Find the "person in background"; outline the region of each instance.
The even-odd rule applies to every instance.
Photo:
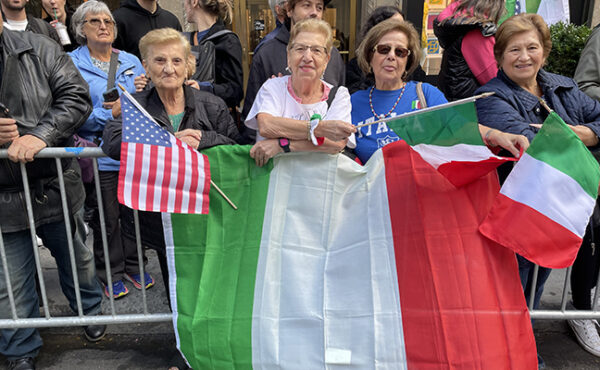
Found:
[[[497,24],[505,10],[505,0],[459,0],[450,4],[434,21],[434,32],[444,50],[441,67],[438,78],[438,86],[448,100],[452,101],[472,96],[475,90],[496,76],[498,69],[494,58],[493,49],[495,41],[494,36]]]
[[[287,0],[287,19],[275,38],[265,43],[253,57],[250,70],[242,114],[242,118],[246,120],[259,90],[265,81],[274,76],[289,74],[287,56],[291,28],[300,21],[307,18],[313,18],[322,19],[324,9],[330,0]],[[345,68],[344,63],[337,49],[333,47],[329,56],[329,61],[323,75],[323,80],[334,86],[343,86],[345,81]],[[252,133],[244,132],[245,136],[252,137]]]
[[[498,76],[476,91],[476,94],[490,92],[495,92],[492,96],[476,101],[477,112],[479,121],[501,131],[525,135],[531,142],[549,113],[540,103],[540,98],[565,121],[586,146],[592,149],[598,147],[600,130],[600,102],[593,100],[580,90],[572,79],[547,72],[542,68],[551,50],[550,31],[541,16],[534,14],[522,14],[509,18],[499,27],[494,48],[494,55],[500,70]],[[533,263],[518,255],[520,276],[527,302],[529,302],[534,267]],[[591,338],[594,333],[598,336],[592,320],[569,321],[581,344],[580,334]],[[535,291],[533,309],[538,307],[545,283],[552,269],[540,267]]]
[[[15,31],[29,31],[47,36],[51,38],[60,44],[60,40],[55,30],[48,24],[42,20],[34,17],[26,13],[25,8],[28,0],[0,0],[4,25],[4,28]]]
[[[278,33],[285,22],[286,14],[287,0],[269,0],[269,5],[273,13],[276,24],[276,27],[264,37],[254,49],[254,54],[256,54],[260,47],[266,42],[274,38]]]
[[[74,10],[65,0],[41,0],[42,7],[48,16],[43,19],[56,29],[60,24],[64,25],[69,41],[68,45],[60,41],[63,46],[63,49],[68,52],[73,50],[77,47],[74,31],[71,26],[71,20]]]
[[[352,124],[358,125],[398,115],[419,109],[425,105],[432,106],[448,103],[443,94],[434,86],[424,83],[419,86],[408,78],[419,62],[421,55],[420,38],[413,26],[408,22],[391,18],[372,27],[363,40],[357,51],[359,65],[366,75],[374,79],[374,84],[367,89],[356,92],[351,96],[352,110]],[[365,164],[375,151],[388,144],[401,139],[384,124],[370,125],[360,128],[357,133],[357,144],[355,151],[361,161]],[[516,145],[520,142],[512,135],[507,135],[479,124],[480,133],[483,138],[488,135],[485,141],[495,146],[499,145],[508,147],[512,153],[519,155]],[[424,101],[418,96],[417,89],[421,89]]]
[[[120,91],[118,84],[122,85],[131,93],[142,90],[145,86],[144,70],[138,58],[131,54],[111,48],[118,28],[106,3],[94,0],[89,0],[78,7],[72,18],[73,27],[78,44],[83,45],[70,53],[71,58],[88,84],[93,107],[92,113],[78,131],[79,136],[92,142],[99,142],[107,121],[113,118],[113,107],[119,104],[118,98]],[[109,296],[108,282],[105,267],[105,258],[109,258],[113,295],[116,299],[128,294],[128,288],[123,284],[123,279],[129,280],[137,289],[141,289],[141,279],[136,244],[126,239],[122,240],[120,226],[121,210],[124,206],[118,204],[117,193],[119,162],[106,157],[98,158],[99,174],[109,256],[104,256],[98,210],[96,208],[91,224],[94,234],[94,252],[97,275],[104,286],[105,296]],[[155,283],[150,275],[145,272],[146,289]],[[111,63],[115,63],[113,77],[109,76],[111,67]],[[107,86],[109,78],[113,81],[112,87]]]
[[[336,88],[320,79],[329,61],[333,43],[332,30],[327,22],[312,18],[297,22],[291,32],[288,47],[287,63],[292,75],[268,79],[259,91],[245,123],[249,127],[258,131],[257,142],[249,152],[259,166],[264,166],[275,154],[293,151],[320,151],[332,154],[339,153],[347,145],[351,148],[355,146],[353,133],[357,130],[350,124],[349,95],[345,87]]]
[[[0,210],[0,221],[7,265],[0,263],[0,318],[9,320],[12,316],[5,276],[9,276],[17,317],[22,318],[39,318],[40,309],[35,281],[36,269],[34,250],[28,218],[24,203],[25,198],[19,162],[25,164],[32,193],[32,210],[37,233],[56,261],[61,287],[73,311],[77,312],[77,305],[66,225],[62,206],[57,168],[54,159],[35,159],[35,155],[45,147],[73,147],[73,134],[85,121],[91,110],[91,103],[86,84],[70,59],[55,42],[48,38],[31,32],[17,32],[4,29],[0,21],[0,44],[3,51],[0,55],[0,95],[8,111],[0,121],[0,146],[8,149],[8,159],[0,159],[0,195],[3,200]],[[73,159],[63,159],[62,175],[68,199],[68,212],[83,315],[101,314],[102,291],[96,276],[92,253],[84,243],[83,219],[82,212],[84,194],[79,168]],[[8,360],[8,369],[35,370],[34,359],[43,343],[37,328],[0,329],[0,351]],[[107,326],[93,325],[84,328],[85,337],[92,341],[101,340]]]
[[[226,30],[224,22],[231,23],[232,17],[232,0],[183,0],[187,21],[196,24],[198,31],[189,33],[189,42],[193,47],[200,44],[208,37],[215,47],[215,71],[214,82],[198,81],[201,90],[210,92],[223,99],[232,111],[236,110],[243,97],[242,46],[236,34],[232,32],[228,32],[214,38],[210,38],[217,33]],[[196,65],[203,62],[199,57]]]
[[[596,253],[595,248],[600,232],[600,210],[597,202],[581,246],[571,272],[571,286],[573,307],[578,310],[592,310],[592,290],[596,285],[600,268],[600,253]],[[596,101],[600,101],[600,28],[597,24],[591,33],[581,54],[574,76],[579,88],[587,95]],[[586,351],[600,357],[600,338],[597,328],[598,324],[596,320],[569,320],[568,323],[573,330],[578,341]],[[598,158],[597,150],[592,153]]]
[[[157,0],[122,0],[119,8],[114,11],[113,15],[117,23],[118,32],[114,44],[115,48],[129,52],[141,59],[140,51],[138,45],[141,38],[147,33],[152,30],[167,27],[182,31],[181,24],[175,15],[159,6]]]
[[[375,84],[372,76],[365,75],[358,64],[358,58],[356,57],[350,60],[346,66],[346,86],[351,94],[357,91],[366,89]],[[362,26],[360,40],[363,40],[370,29],[377,24],[387,19],[392,18],[400,20],[404,20],[404,16],[400,9],[396,6],[380,6],[373,11]],[[407,81],[425,81],[426,75],[419,63],[417,64],[413,72],[407,77]]]

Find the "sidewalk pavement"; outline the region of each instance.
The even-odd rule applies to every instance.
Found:
[[[37,369],[71,369],[75,370],[124,369],[164,370],[173,364],[173,357],[176,353],[172,322],[164,323],[108,325],[106,337],[97,343],[90,343],[84,337],[82,327],[44,328],[40,330],[45,343],[36,361]],[[585,370],[600,369],[600,359],[583,350],[576,341],[566,322],[562,320],[536,320],[534,330],[539,352],[546,362],[546,369],[577,369]],[[47,288],[50,310],[53,315],[70,315],[71,313],[66,300],[59,287],[56,268],[48,250],[42,247],[41,251],[43,269]],[[169,313],[168,303],[155,252],[150,250],[146,254],[148,258],[147,270],[154,277],[156,285],[147,291],[148,310],[152,313]],[[541,305],[543,309],[559,309],[566,270],[554,270],[547,282]],[[114,302],[117,313],[141,313],[141,293],[126,281],[130,294]],[[109,315],[110,309],[109,300],[105,297],[103,304],[104,313]],[[5,369],[5,360],[0,356],[0,369]]]

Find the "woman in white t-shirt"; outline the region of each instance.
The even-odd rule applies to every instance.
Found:
[[[356,129],[351,123],[351,109],[349,91],[344,87],[338,87],[333,100],[329,99],[330,92],[334,91],[333,86],[320,79],[329,61],[333,41],[331,28],[326,22],[312,18],[298,22],[292,29],[287,49],[288,68],[292,75],[267,80],[260,89],[245,122],[246,126],[258,130],[256,143],[249,153],[258,166],[262,166],[278,153],[293,151],[319,151],[329,153],[341,152],[347,144],[352,149],[355,145],[354,133]]]

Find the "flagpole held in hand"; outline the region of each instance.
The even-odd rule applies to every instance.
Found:
[[[124,95],[133,103],[135,107],[151,121],[155,123],[158,127],[159,126],[154,119],[137,101],[121,84],[118,84],[119,88],[122,90]],[[211,178],[210,182],[211,186],[225,199],[234,210],[238,209],[237,207],[225,194],[214,182]]]

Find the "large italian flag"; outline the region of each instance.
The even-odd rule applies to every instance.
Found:
[[[506,0],[505,5],[507,11],[500,23],[513,15],[523,13],[536,13],[543,17],[546,22],[549,25],[562,21],[563,22],[569,23],[570,19],[570,15],[569,0]]]
[[[492,239],[512,249],[524,257],[543,266],[553,268],[564,268],[570,266],[576,257],[597,198],[600,173],[598,163],[578,137],[562,120],[556,113],[552,112],[545,121],[529,148],[507,178],[489,215],[481,226],[481,232]]]
[[[217,194],[211,194],[209,215],[164,215],[169,260],[174,321],[179,347],[194,369],[231,369],[236,368],[335,369],[339,368],[414,369],[532,369],[537,367],[535,343],[513,252],[480,235],[478,227],[490,208],[499,188],[495,173],[489,173],[460,188],[454,186],[402,140],[378,150],[364,167],[341,155],[291,153],[278,156],[264,168],[257,168],[248,153],[249,147],[223,146],[206,150],[211,166],[211,177],[240,209],[236,212]]]

